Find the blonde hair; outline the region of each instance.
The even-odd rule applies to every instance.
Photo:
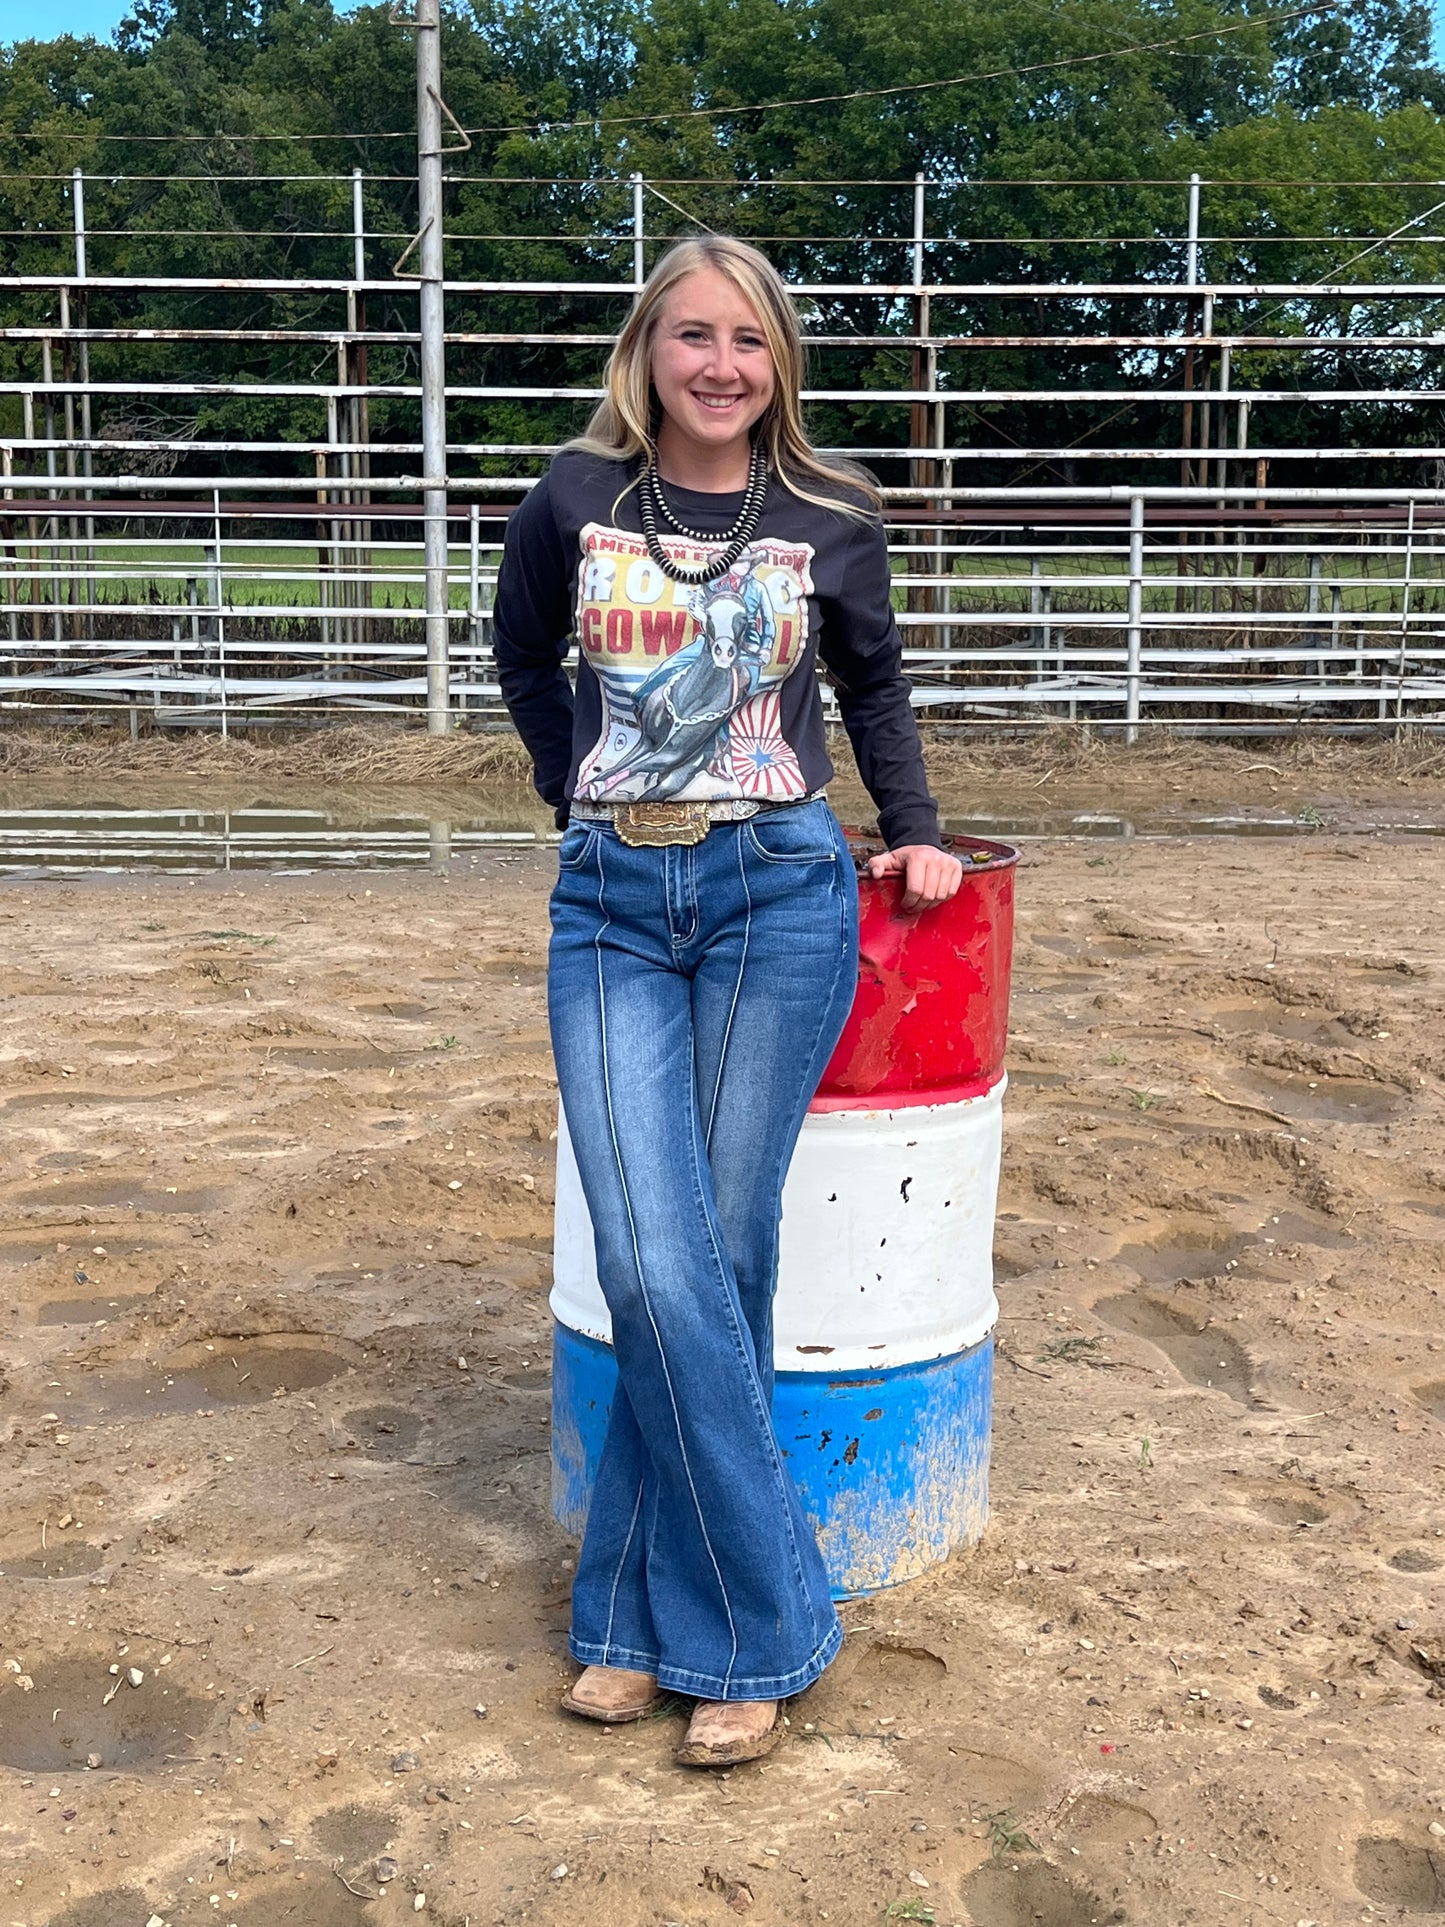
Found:
[[[606,367],[606,397],[596,408],[583,435],[566,446],[611,460],[639,460],[644,466],[652,460],[656,402],[651,379],[652,352],[667,296],[683,279],[708,267],[723,275],[756,313],[774,370],[774,393],[754,430],[780,483],[800,498],[857,517],[881,508],[881,495],[863,470],[820,460],[808,439],[799,402],[806,357],[801,329],[786,287],[777,270],[757,249],[732,237],[709,235],[678,240],[657,262],[619,336]],[[863,496],[866,509],[846,496]]]

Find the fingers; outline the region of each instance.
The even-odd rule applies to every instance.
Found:
[[[926,846],[914,846],[896,854],[904,856],[904,890],[900,907],[906,912],[921,911],[936,907],[952,898],[961,886],[962,863],[950,853]]]
[[[873,856],[867,861],[866,872],[872,880],[901,873],[904,887],[900,907],[906,913],[931,909],[952,898],[961,886],[963,867],[958,857],[932,846],[906,846]]]

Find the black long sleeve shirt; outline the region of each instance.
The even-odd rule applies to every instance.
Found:
[[[827,671],[887,846],[940,842],[936,805],[929,795],[891,601],[888,559],[882,524],[802,500],[771,477],[756,534],[729,573],[699,588],[672,581],[646,553],[629,465],[565,450],[509,520],[494,615],[495,651],[503,700],[534,763],[537,790],[559,813],[573,797],[596,802],[745,798],[776,802],[818,791],[831,776],[816,669]],[[735,522],[743,498],[667,486],[667,497],[682,523],[706,536]],[[694,567],[718,548],[666,533],[662,544],[677,562]],[[574,636],[580,649],[575,697],[564,667]]]

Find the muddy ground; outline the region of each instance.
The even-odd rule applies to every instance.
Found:
[[[763,1923],[1321,1927],[1445,1914],[1445,1222],[1444,839],[1330,828],[1396,796],[1393,774],[1354,786],[1335,769],[1327,784],[1255,771],[1238,803],[1318,814],[1298,838],[1029,843],[1021,869],[1010,1098],[997,1249],[1001,1307],[991,1528],[982,1544],[920,1583],[846,1608],[848,1644],[771,1762],[708,1778],[674,1769],[675,1713],[612,1735],[559,1716],[571,1547],[548,1514],[548,1283],[554,1087],[546,1044],[542,972],[550,853],[501,850],[435,875],[29,878],[0,881],[0,1927],[384,1927],[388,1921],[699,1927],[748,1915]],[[1137,793],[1173,804],[1209,783],[1159,768]],[[1016,772],[973,798],[1026,801]],[[1434,793],[1407,781],[1398,795],[1424,813]]]

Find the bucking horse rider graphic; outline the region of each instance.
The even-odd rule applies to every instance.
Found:
[[[752,559],[743,559],[733,570],[696,590],[689,599],[689,610],[698,630],[692,641],[657,667],[632,693],[641,739],[637,750],[606,784],[609,790],[626,786],[633,798],[679,795],[704,766],[725,767],[729,746],[728,721],[757,690],[774,645],[775,619],[769,596],[752,571]]]

